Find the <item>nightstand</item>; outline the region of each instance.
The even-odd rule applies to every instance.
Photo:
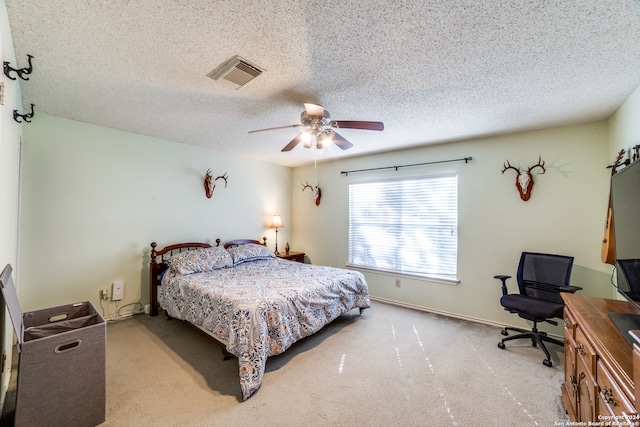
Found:
[[[295,252],[291,251],[287,253],[283,252],[276,254],[277,257],[294,261],[304,263],[305,261],[305,253],[301,252]]]

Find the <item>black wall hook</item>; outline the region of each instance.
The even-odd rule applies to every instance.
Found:
[[[33,55],[27,55],[28,59],[28,68],[16,69],[12,68],[9,64],[9,62],[4,61],[4,73],[8,78],[12,80],[16,80],[16,77],[11,77],[10,73],[15,72],[21,79],[25,80],[29,80],[29,78],[24,76],[31,74],[33,69],[32,65],[32,61]]]
[[[31,122],[31,118],[33,118],[34,114],[34,104],[31,104],[31,112],[27,114],[19,114],[17,110],[13,110],[13,117],[16,122],[21,123],[21,121],[27,122]]]

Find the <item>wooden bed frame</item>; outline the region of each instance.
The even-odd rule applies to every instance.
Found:
[[[192,242],[175,244],[167,246],[157,251],[157,242],[151,242],[151,259],[149,268],[150,280],[150,316],[157,316],[159,305],[157,299],[157,289],[161,284],[162,273],[168,268],[166,262],[172,255],[189,250],[195,250],[201,248],[211,248],[212,244],[206,243]],[[250,239],[242,239],[230,241],[224,244],[224,248],[252,243],[259,244],[266,246],[267,237],[263,237],[262,242]],[[220,246],[221,239],[216,239],[216,247]]]

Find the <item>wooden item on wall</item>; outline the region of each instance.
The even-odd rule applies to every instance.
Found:
[[[602,242],[601,257],[602,262],[612,265],[615,265],[615,246],[613,222],[612,199],[611,194],[611,190],[610,188],[609,202],[605,224],[603,240]],[[617,172],[617,168],[622,164],[621,160],[626,150],[621,149],[613,165],[609,166],[612,170],[610,175],[613,176]]]
[[[316,186],[311,186],[308,182],[308,181],[304,184],[300,184],[302,185],[302,189],[303,193],[306,188],[307,188],[311,189],[314,199],[316,206],[319,206],[320,204],[321,197],[322,193],[318,183]]]
[[[544,166],[545,162],[541,160],[541,156],[539,156],[539,162],[525,170],[519,170],[521,169],[510,165],[509,161],[507,159],[507,163],[503,165],[504,169],[502,171],[503,175],[506,170],[511,169],[515,170],[517,174],[516,179],[516,186],[519,192],[520,196],[523,201],[529,200],[534,182],[532,172],[536,167],[540,167],[543,171],[539,174],[543,174],[547,171]]]
[[[211,170],[208,169],[205,176],[204,181],[204,185],[206,196],[207,198],[211,198],[215,189],[216,184],[214,183],[219,179],[223,179],[225,183],[225,188],[227,187],[228,179],[226,172],[222,175],[215,178],[215,180],[211,174]]]

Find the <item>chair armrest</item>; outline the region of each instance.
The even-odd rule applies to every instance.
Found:
[[[508,293],[508,291],[506,285],[506,280],[512,277],[513,276],[505,275],[497,275],[493,278],[500,280],[502,283],[502,288],[501,286],[503,296],[507,295]]]
[[[562,286],[564,287],[559,287],[559,291],[561,292],[565,292],[574,293],[579,290],[581,290],[584,288],[577,286]]]

